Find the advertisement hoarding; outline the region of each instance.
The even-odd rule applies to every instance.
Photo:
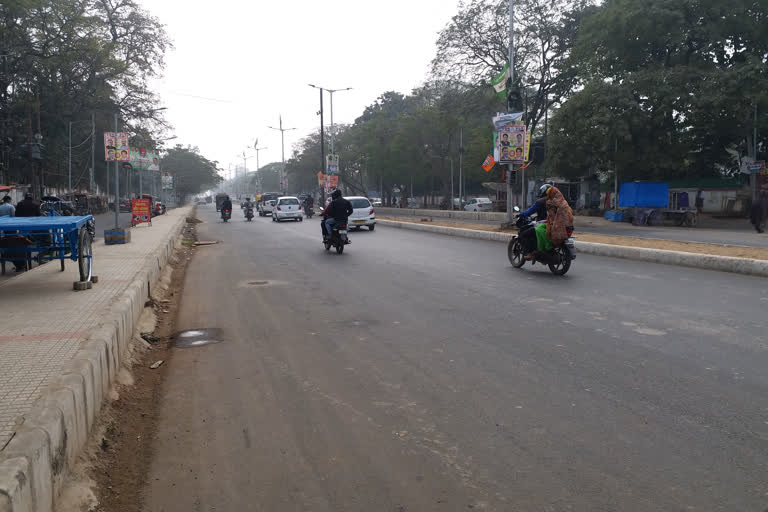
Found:
[[[129,132],[104,132],[104,139],[105,161],[111,162],[116,161],[121,161],[130,162]]]
[[[132,225],[134,226],[143,223],[149,223],[151,226],[151,204],[150,199],[132,199]]]

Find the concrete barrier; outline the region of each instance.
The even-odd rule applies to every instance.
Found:
[[[167,241],[150,254],[132,282],[117,299],[103,321],[104,326],[93,333],[76,354],[65,366],[61,375],[47,389],[45,393],[25,416],[25,420],[0,454],[0,512],[53,512],[56,498],[61,490],[67,472],[88,440],[104,399],[116,377],[126,353],[137,321],[150,294],[150,289],[159,279],[175,248],[181,244],[177,240],[193,207],[186,207],[172,227]]]
[[[673,251],[587,242],[583,242],[576,240],[576,248],[579,253],[649,262],[727,272],[764,277],[768,277],[768,260],[761,260]],[[378,225],[473,239],[504,242],[509,242],[513,235],[508,233],[439,226],[420,223],[385,220],[377,220]]]
[[[425,217],[431,217],[467,220],[496,221],[500,223],[507,221],[506,212],[473,212],[454,210],[436,210],[414,209],[407,209],[383,207],[375,207],[376,214],[387,216],[407,216],[420,218]]]

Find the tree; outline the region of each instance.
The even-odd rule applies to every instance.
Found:
[[[218,184],[222,179],[218,173],[217,162],[209,160],[201,155],[197,147],[177,145],[166,152],[162,159],[162,169],[173,173],[176,191],[180,196],[185,197],[197,194]]]
[[[716,0],[650,0],[641,4],[628,0],[610,0],[584,20],[572,57],[572,64],[579,69],[582,79],[590,85],[575,93],[557,115],[554,122],[556,134],[552,139],[553,153],[563,156],[576,144],[591,153],[591,163],[599,167],[612,159],[613,148],[603,146],[618,139],[620,149],[624,141],[625,167],[636,178],[665,178],[686,175],[716,175],[733,171],[729,148],[743,152],[752,144],[753,114],[755,104],[761,109],[768,107],[768,68],[766,64],[768,37],[760,28],[768,18],[768,4],[746,0],[736,0],[727,6]],[[563,172],[569,163],[560,157],[555,168]],[[765,133],[766,122],[761,122],[761,132]]]
[[[515,69],[516,83],[522,85],[529,129],[534,132],[548,109],[560,103],[572,92],[578,77],[569,56],[577,35],[581,19],[593,10],[587,0],[515,0]],[[437,43],[437,54],[432,64],[432,74],[440,79],[489,86],[489,79],[500,72],[509,58],[509,29],[508,0],[472,0],[459,3],[459,12],[440,33]]]

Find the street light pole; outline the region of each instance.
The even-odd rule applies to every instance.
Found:
[[[334,155],[335,129],[333,111],[333,94],[336,92],[340,92],[347,91],[353,89],[350,87],[340,89],[324,89],[329,92],[330,98],[330,107],[331,129],[330,152]]]
[[[115,163],[114,167],[115,171],[115,230],[119,230],[119,212],[120,208],[119,191],[119,163],[115,158]],[[118,115],[116,112],[114,115],[114,124],[115,138],[117,137],[118,127]]]
[[[283,184],[285,168],[284,147],[284,132],[287,131],[294,130],[297,128],[283,128],[281,115],[280,114],[279,123],[279,128],[268,126],[268,128],[275,130],[279,130],[281,133],[281,158],[282,164],[279,179],[280,177],[280,192],[283,193],[284,183]]]
[[[70,121],[68,128],[69,141],[68,164],[68,193],[72,196],[72,155],[71,157],[72,151],[72,121]]]
[[[509,20],[509,58],[510,80],[510,87],[514,87],[515,79],[515,59],[514,36],[514,0],[508,0]],[[514,170],[514,164],[509,163],[506,180],[507,198],[506,202],[507,210],[507,220],[511,223],[514,217],[513,207],[512,186],[512,174]],[[508,102],[508,109],[512,106]]]
[[[263,188],[261,184],[261,178],[259,172],[260,168],[259,161],[259,152],[262,150],[269,149],[265,147],[259,148],[256,143],[254,146],[254,150],[256,151],[257,169],[256,173],[259,191],[259,192],[263,192]]]

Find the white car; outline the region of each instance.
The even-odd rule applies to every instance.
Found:
[[[369,231],[373,231],[376,223],[375,218],[375,212],[371,203],[366,197],[360,196],[353,196],[351,197],[344,197],[350,202],[353,209],[353,212],[348,219],[348,229],[354,229],[359,230],[364,226],[368,227]]]
[[[303,221],[303,214],[301,204],[298,198],[293,196],[283,196],[276,199],[275,204],[272,210],[272,220],[278,222],[288,219],[292,219],[298,221]]]
[[[488,211],[488,212],[492,211],[492,201],[488,198],[474,198],[469,201],[464,207],[465,211],[479,212]]]

